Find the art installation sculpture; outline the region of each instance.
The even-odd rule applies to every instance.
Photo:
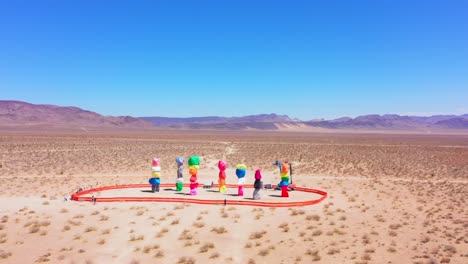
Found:
[[[225,171],[227,167],[227,164],[221,160],[220,159],[218,163],[219,173],[219,177],[218,181],[219,185],[219,192],[222,193],[226,193],[226,175]]]
[[[238,196],[243,196],[244,192],[243,193],[243,188],[245,183],[246,167],[247,169],[246,165],[242,164],[238,164],[236,167],[236,174],[238,178]]]
[[[289,197],[288,191],[289,181],[289,164],[288,162],[284,162],[282,165],[281,174],[280,173],[281,179],[280,185],[281,187],[281,196],[284,197]]]
[[[196,195],[198,186],[197,177],[200,161],[199,157],[197,156],[191,156],[188,161],[189,167],[189,174],[191,175],[190,182],[190,195]]]
[[[254,200],[258,200],[261,199],[260,192],[261,189],[263,189],[263,181],[260,179],[262,178],[261,171],[260,169],[257,169],[255,173],[255,177],[254,188],[255,189],[253,193],[253,198]]]
[[[158,192],[159,192],[160,180],[160,176],[161,168],[159,163],[159,159],[155,157],[153,157],[152,162],[152,176],[149,180],[150,185],[151,184],[153,193]]]
[[[185,160],[183,157],[179,157],[177,158],[176,159],[177,166],[178,168],[177,172],[176,185],[176,191],[179,192],[183,190],[183,186],[184,182],[183,177],[183,165]]]
[[[316,199],[301,201],[287,201],[277,202],[261,201],[261,189],[270,189],[275,186],[268,184],[264,186],[260,169],[255,170],[255,181],[253,185],[245,185],[247,165],[239,163],[236,167],[236,175],[238,178],[238,198],[231,199],[225,196],[217,199],[195,198],[188,199],[181,197],[174,197],[163,195],[168,193],[172,189],[163,189],[164,194],[155,196],[142,196],[102,197],[96,198],[95,194],[107,190],[112,191],[120,189],[135,189],[137,193],[140,193],[142,187],[147,187],[147,184],[129,184],[106,186],[96,188],[88,189],[79,188],[77,192],[71,195],[70,200],[79,201],[104,202],[177,202],[209,205],[242,205],[268,207],[282,207],[305,206],[319,203],[327,197],[327,192],[305,187],[295,187],[292,178],[292,167],[290,162],[282,163],[276,162],[282,165],[280,166],[281,181],[278,185],[281,190],[281,197],[289,197],[288,192],[295,190],[299,192],[313,193],[322,196]],[[161,174],[160,159],[153,157],[151,167],[152,175],[149,181],[153,193],[160,191],[160,187],[173,187],[174,183],[161,183]],[[198,172],[200,161],[199,156],[192,156],[188,160],[190,179],[190,195],[198,195],[197,188],[199,187],[198,178]],[[218,160],[219,176],[219,193],[225,193],[230,184],[226,184],[226,171],[227,165],[223,160]],[[176,160],[178,167],[176,183],[177,191],[182,191],[183,187],[183,168],[184,158],[179,156]],[[244,193],[244,188],[254,188],[252,199],[243,199]],[[213,187],[213,182],[210,184],[204,184],[202,187],[208,189]],[[207,192],[214,192],[209,189]],[[275,198],[276,195],[269,195]],[[202,191],[202,195],[207,193]]]

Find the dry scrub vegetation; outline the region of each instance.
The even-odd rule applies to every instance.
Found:
[[[172,170],[176,168],[174,157],[198,154],[206,160],[214,160],[222,158],[233,164],[237,162],[244,162],[252,167],[270,168],[273,159],[287,159],[295,162],[295,172],[299,174],[309,173],[332,175],[405,177],[414,176],[425,179],[454,178],[464,178],[468,173],[468,161],[467,138],[462,136],[418,136],[404,135],[396,136],[374,135],[330,135],[324,136],[301,134],[227,134],[218,134],[206,135],[194,133],[180,134],[171,133],[152,136],[137,135],[117,136],[0,136],[0,152],[4,154],[1,163],[0,176],[20,176],[31,175],[42,176],[53,175],[62,178],[69,176],[86,176],[92,174],[128,174],[132,175],[147,174],[149,158],[157,153],[165,169]]]
[[[195,133],[182,132],[145,135],[0,135],[0,200],[2,207],[0,218],[0,262],[14,263],[235,263],[468,263],[468,138],[464,136],[356,135],[281,134],[267,133]],[[244,162],[251,171],[258,167],[264,169],[265,181],[275,183],[280,178],[271,163],[276,159],[288,159],[294,162],[294,178],[297,184],[329,191],[329,197],[320,204],[299,208],[266,208],[226,206],[210,206],[183,204],[142,204],[134,203],[96,204],[65,201],[61,198],[81,187],[147,182],[149,174],[149,159],[153,156],[161,157],[163,181],[173,182],[176,175],[174,157],[194,155],[201,155],[200,182],[217,180],[216,160],[222,158],[231,165]],[[228,182],[236,182],[236,177],[229,171]],[[269,197],[276,192],[264,190],[262,196]],[[245,199],[250,198],[251,192],[247,189]],[[290,200],[299,194],[291,192]]]

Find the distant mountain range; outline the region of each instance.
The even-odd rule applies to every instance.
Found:
[[[393,114],[389,115],[369,115],[359,116],[353,119],[353,118],[346,117],[333,120],[314,121],[304,122],[306,124],[310,126],[334,129],[359,129],[398,130],[419,130],[442,129],[468,129],[468,114],[458,116],[456,115],[436,115],[427,117],[413,116],[403,116]]]
[[[313,131],[317,129],[328,130],[357,130],[372,131],[376,130],[389,131],[417,131],[468,130],[468,114],[462,115],[436,115],[427,117],[421,116],[378,115],[367,115],[354,118],[344,117],[332,120],[315,119],[308,121],[303,121],[291,118],[286,115],[268,114],[252,115],[240,117],[226,117],[216,116],[183,118],[161,117],[142,117],[138,118],[127,116],[105,116],[75,107],[64,107],[52,105],[39,105],[16,101],[0,101],[0,128],[35,128],[48,129],[59,128],[88,130],[111,129],[146,129],[169,128],[207,130],[290,130]]]
[[[75,107],[63,107],[52,105],[39,105],[16,101],[0,101],[0,126],[5,127],[21,127],[44,128],[58,128],[81,129],[99,129],[103,128],[107,129],[120,128],[154,128],[152,124],[140,119],[128,116],[122,116],[118,117],[110,116],[105,116]]]
[[[203,117],[175,118],[161,117],[139,117],[142,119],[160,127],[184,128],[189,129],[204,129],[227,130],[243,130],[247,129],[268,130],[278,130],[277,124],[294,124],[299,121],[292,119],[286,115],[266,114],[261,114],[259,115],[252,115],[240,117],[221,117],[219,116]]]
[[[267,114],[238,117],[233,117],[229,118],[216,116],[210,117],[175,118],[159,117],[141,117],[141,119],[150,122],[156,126],[163,127],[194,129],[225,129],[234,130],[247,129],[276,130],[285,125],[292,129],[302,127],[334,129],[363,130],[414,130],[461,129],[468,129],[468,114],[458,116],[456,115],[437,115],[428,117],[391,115],[369,115],[359,116],[355,118],[345,117],[332,120],[320,120],[302,121],[297,119],[293,119],[286,115]]]

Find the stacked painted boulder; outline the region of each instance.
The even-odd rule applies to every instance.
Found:
[[[226,175],[225,171],[227,167],[227,165],[224,161],[220,160],[219,160],[218,164],[219,172],[219,181],[218,179],[219,187],[219,192],[222,193],[226,193]]]
[[[254,188],[255,189],[253,193],[253,200],[257,200],[261,199],[260,192],[261,189],[263,189],[263,181],[260,179],[262,178],[261,171],[260,169],[257,169],[255,173],[255,177]]]
[[[196,195],[198,186],[197,177],[200,161],[199,157],[197,156],[191,156],[188,161],[189,167],[189,174],[191,175],[190,180],[190,195]]]
[[[246,168],[247,168],[245,164],[238,164],[236,167],[236,175],[238,178],[238,196],[243,196],[244,192],[243,191],[243,186],[245,183]]]
[[[149,180],[150,185],[151,183],[152,188],[152,192],[159,192],[160,182],[160,178],[161,168],[159,163],[159,159],[155,157],[153,157],[152,162],[152,176]]]
[[[281,196],[284,197],[289,197],[288,190],[290,176],[289,173],[289,164],[288,162],[284,162],[282,165],[281,172],[280,177],[281,175],[281,182],[280,182],[282,194]]]
[[[176,191],[180,192],[181,191],[183,190],[183,186],[184,182],[183,177],[183,165],[185,160],[183,157],[179,157],[177,158],[176,159],[177,166],[178,168],[176,182]]]

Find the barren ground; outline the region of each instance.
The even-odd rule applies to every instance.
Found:
[[[39,262],[62,263],[345,263],[468,263],[468,136],[458,135],[313,134],[299,133],[235,133],[178,131],[141,134],[106,134],[76,135],[72,134],[40,135],[34,134],[0,135],[0,263],[30,263]],[[129,203],[91,203],[64,201],[64,195],[74,193],[80,186],[85,189],[99,186],[132,183],[146,183],[150,175],[150,160],[154,155],[161,158],[162,182],[174,182],[176,175],[175,157],[197,155],[202,158],[199,183],[217,182],[216,161],[221,158],[229,163],[228,183],[238,182],[232,168],[237,162],[248,165],[247,183],[253,183],[253,170],[262,167],[265,183],[276,184],[279,180],[277,169],[271,165],[276,159],[293,161],[294,167],[294,181],[299,185],[320,189],[329,192],[328,198],[318,205],[294,208],[261,208],[242,206],[208,206],[189,204]],[[275,191],[262,191],[266,200],[288,199],[271,196]],[[304,199],[303,194],[292,192],[290,200]],[[217,194],[202,192],[198,195],[216,199]],[[154,195],[133,190],[132,195]],[[246,197],[250,197],[253,189],[246,189]],[[167,191],[155,195],[176,195]],[[188,171],[185,167],[185,178],[188,182]]]

